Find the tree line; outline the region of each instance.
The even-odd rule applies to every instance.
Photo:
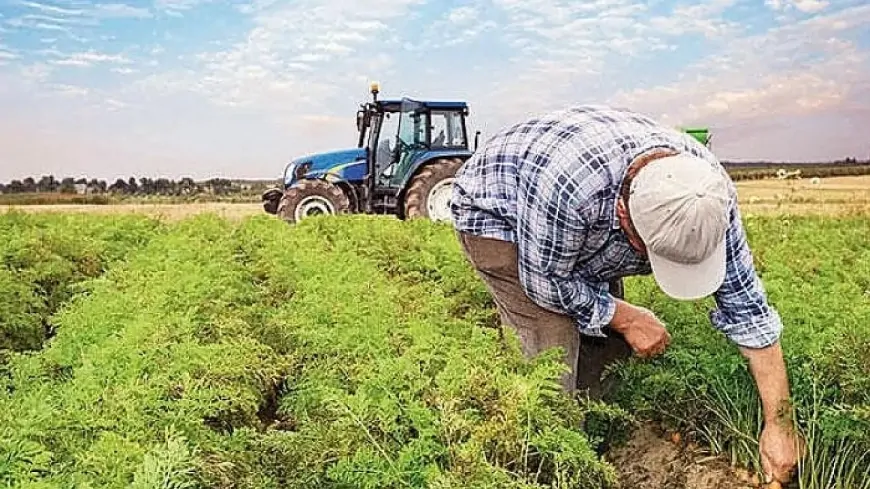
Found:
[[[258,191],[268,186],[269,182],[258,182],[236,181],[224,178],[213,178],[198,182],[187,176],[178,180],[166,178],[130,177],[126,179],[118,178],[110,185],[106,180],[68,177],[58,179],[51,175],[45,175],[38,179],[31,177],[18,180],[12,180],[6,184],[0,183],[0,193],[8,194],[25,193],[101,194],[144,195],[192,195],[205,193],[219,195],[239,194]]]

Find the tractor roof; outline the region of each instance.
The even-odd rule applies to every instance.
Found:
[[[432,109],[463,110],[468,108],[467,103],[462,101],[433,101],[410,99],[406,99],[420,104],[428,108]],[[402,105],[402,99],[388,99],[378,101],[378,103],[386,108],[397,109]]]

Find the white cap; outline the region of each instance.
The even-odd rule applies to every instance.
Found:
[[[692,300],[708,296],[716,291],[724,281],[726,262],[726,234],[729,224],[728,208],[730,197],[728,176],[706,161],[686,153],[654,160],[639,170],[630,186],[629,209],[634,226],[646,247],[654,278],[664,292],[675,299]]]

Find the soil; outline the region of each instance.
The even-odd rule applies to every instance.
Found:
[[[636,429],[627,443],[610,451],[607,458],[619,470],[621,487],[628,489],[755,489],[762,486],[750,482],[747,474],[743,474],[731,468],[727,462],[718,457],[714,457],[700,448],[692,445],[674,443],[669,437],[652,426],[644,425]]]

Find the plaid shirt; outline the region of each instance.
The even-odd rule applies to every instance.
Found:
[[[712,153],[689,135],[663,126],[646,117],[626,110],[600,106],[583,106],[552,113],[508,127],[490,138],[460,170],[455,179],[451,206],[456,230],[470,234],[515,242],[518,248],[520,282],[531,299],[544,308],[573,316],[581,333],[604,337],[602,329],[611,321],[616,305],[608,290],[608,281],[631,275],[647,275],[652,272],[648,260],[634,251],[617,221],[616,204],[619,188],[629,164],[635,157],[654,148],[668,148],[697,155],[726,172]],[[714,296],[717,308],[710,312],[711,324],[738,345],[759,348],[777,341],[783,326],[777,311],[768,304],[765,291],[755,269],[737,205],[737,191],[732,183],[731,225],[727,233],[727,270],[724,282]]]

